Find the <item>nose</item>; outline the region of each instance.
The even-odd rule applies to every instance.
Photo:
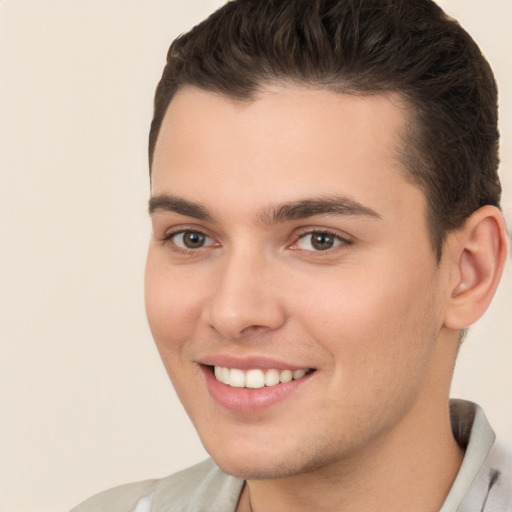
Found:
[[[286,322],[286,313],[281,294],[276,285],[276,275],[272,265],[262,255],[250,254],[245,251],[238,254],[233,254],[222,262],[222,267],[216,277],[216,285],[212,294],[206,311],[210,327],[227,340],[237,340],[249,338],[253,335],[265,335],[280,328]]]

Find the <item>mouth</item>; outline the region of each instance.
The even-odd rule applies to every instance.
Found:
[[[295,369],[297,370],[269,368],[264,370],[257,368],[245,370],[220,366],[211,366],[210,368],[214,375],[216,380],[228,386],[235,388],[260,389],[264,387],[271,387],[302,379],[307,375],[314,371],[313,369]]]
[[[294,363],[287,363],[281,360],[267,357],[261,357],[256,355],[239,358],[224,354],[220,355],[202,357],[197,363],[204,377],[204,382],[210,396],[217,404],[230,411],[251,418],[275,410],[274,406],[289,400],[300,399],[304,389],[309,389],[318,370],[313,368]]]

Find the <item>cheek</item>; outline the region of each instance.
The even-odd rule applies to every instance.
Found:
[[[166,358],[181,351],[186,341],[191,339],[194,327],[197,325],[200,312],[198,305],[200,301],[197,295],[197,287],[189,280],[181,278],[179,271],[153,261],[150,254],[147,263],[145,277],[145,297],[146,311],[150,328],[156,344],[162,356],[165,354]]]
[[[435,339],[437,322],[431,320],[434,306],[432,287],[434,276],[419,272],[414,268],[401,267],[399,271],[367,268],[364,272],[340,272],[338,277],[334,273],[331,280],[323,280],[323,286],[316,286],[313,280],[304,287],[310,291],[301,305],[303,326],[331,355],[336,362],[340,378],[346,379],[348,374],[366,373],[369,378],[392,378],[396,368],[417,365],[425,359],[431,341]],[[418,338],[421,332],[427,333],[422,340]],[[433,325],[424,325],[429,320]]]

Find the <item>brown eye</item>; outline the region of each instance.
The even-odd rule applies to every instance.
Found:
[[[302,250],[315,251],[325,251],[343,244],[345,240],[338,236],[327,232],[319,232],[306,233],[300,237],[297,243],[297,248]]]
[[[328,234],[324,233],[314,233],[311,238],[311,244],[315,249],[320,250],[325,250],[329,249],[333,247],[335,243],[334,237]]]
[[[186,247],[192,249],[204,246],[205,236],[199,233],[191,232],[186,232],[183,236],[183,242]]]
[[[181,231],[183,232],[175,233],[171,238],[172,242],[178,247],[184,249],[199,249],[204,247],[213,243],[212,239],[203,234],[199,232],[193,231]]]

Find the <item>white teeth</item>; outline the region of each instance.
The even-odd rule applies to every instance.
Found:
[[[281,383],[285,383],[302,378],[307,374],[307,370],[285,370],[269,369],[265,371],[258,369],[251,369],[246,371],[234,368],[231,369],[226,367],[214,366],[214,374],[216,379],[221,382],[232,387],[243,388],[258,389],[267,386],[273,386]]]
[[[229,374],[230,378],[229,385],[234,387],[238,387],[241,388],[246,386],[246,380],[245,375],[243,371],[238,369],[231,369]]]
[[[303,377],[306,373],[306,370],[295,370],[293,373],[293,379],[299,379]]]
[[[265,374],[265,385],[268,386],[272,386],[278,384],[279,384],[280,380],[279,379],[279,371],[275,369],[269,369]]]
[[[223,367],[221,373],[221,379],[220,377],[221,382],[225,383],[226,384],[230,384],[230,372],[229,368],[227,368]]]
[[[293,379],[293,372],[290,370],[282,370],[280,373],[280,382],[284,383],[289,382]]]
[[[256,389],[261,388],[265,386],[265,376],[262,370],[258,369],[252,369],[246,372],[246,387],[249,388]]]

